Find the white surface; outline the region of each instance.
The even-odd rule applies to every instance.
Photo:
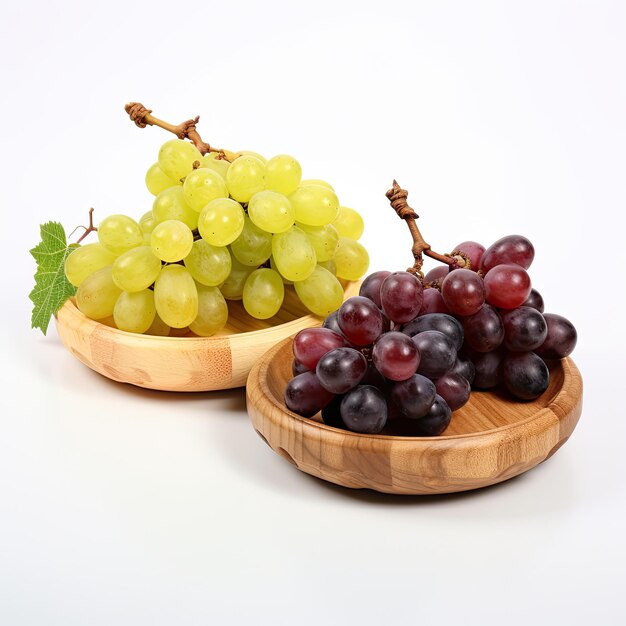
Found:
[[[622,590],[625,572],[624,405],[624,225],[626,8],[623,2],[583,2],[190,3],[174,11],[172,3],[128,3],[15,2],[0,9],[2,172],[2,352],[0,434],[0,623],[8,625],[143,624],[534,624],[623,624],[626,619]],[[115,384],[88,370],[63,349],[53,329],[46,338],[29,328],[33,262],[27,250],[36,243],[39,223],[57,218],[71,231],[94,205],[100,218],[118,210],[138,216],[151,206],[142,178],[167,134],[157,129],[138,130],[125,118],[122,105],[137,99],[174,124],[199,112],[203,137],[224,147],[295,155],[308,177],[325,177],[337,187],[341,200],[365,213],[373,269],[406,267],[410,260],[408,235],[390,211],[383,195],[394,176],[408,189],[424,233],[435,249],[446,252],[465,238],[490,242],[513,231],[527,235],[538,249],[531,275],[551,310],[570,317],[581,335],[574,355],[586,381],[583,417],[571,440],[550,461],[518,479],[479,492],[440,498],[396,498],[336,488],[299,472],[264,446],[248,423],[242,391],[186,396],[149,392]]]

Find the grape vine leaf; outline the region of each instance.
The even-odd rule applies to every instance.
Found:
[[[35,275],[35,286],[28,296],[34,305],[32,312],[31,323],[32,328],[40,328],[44,335],[47,331],[51,316],[55,314],[69,297],[75,295],[76,289],[66,278],[64,269],[65,261],[70,252],[74,250],[76,246],[67,244],[66,236],[63,226],[57,222],[48,222],[40,226],[41,241],[30,252],[37,264],[37,269]]]

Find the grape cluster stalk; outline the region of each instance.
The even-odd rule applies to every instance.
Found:
[[[325,424],[361,433],[430,436],[442,435],[452,419],[452,413],[467,404],[472,390],[489,390],[501,385],[519,401],[534,400],[547,390],[550,379],[549,361],[567,357],[574,349],[578,336],[572,323],[562,316],[544,312],[543,296],[532,287],[528,271],[536,253],[530,240],[520,235],[505,236],[487,248],[472,240],[457,245],[451,254],[435,253],[425,241],[416,224],[417,215],[407,203],[408,193],[395,182],[386,195],[398,216],[406,222],[413,241],[414,264],[405,271],[378,271],[369,275],[361,284],[359,296],[351,297],[325,319],[322,328],[302,330],[293,340],[293,376],[285,388],[285,403],[291,411],[308,418],[320,413]],[[423,276],[423,254],[444,263]]]

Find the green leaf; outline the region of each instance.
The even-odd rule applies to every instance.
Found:
[[[31,320],[32,328],[40,328],[45,336],[52,315],[56,313],[69,297],[75,294],[76,289],[66,278],[64,268],[66,258],[76,246],[68,246],[65,232],[62,225],[57,222],[49,222],[40,226],[41,242],[30,251],[37,264],[37,269],[35,275],[35,286],[29,296],[34,305]]]

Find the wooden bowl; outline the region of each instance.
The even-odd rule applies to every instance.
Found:
[[[303,471],[328,481],[351,488],[367,488],[382,492],[398,494],[435,494],[470,490],[501,482],[527,471],[551,456],[566,442],[577,424],[582,408],[582,379],[574,362],[568,358],[552,366],[549,389],[533,402],[516,402],[504,392],[472,392],[469,403],[453,414],[451,422],[444,435],[436,437],[411,437],[358,434],[324,425],[319,415],[311,419],[300,417],[287,409],[283,400],[284,389],[291,376],[292,340],[287,338],[264,355],[251,370],[247,385],[247,408],[255,430],[274,451]]]
[[[184,336],[180,337],[160,337],[130,333],[111,327],[112,320],[94,321],[83,315],[77,308],[73,299],[68,300],[59,311],[55,320],[59,336],[69,351],[90,368],[113,380],[156,390],[191,392],[218,390],[244,386],[250,369],[264,353],[278,342],[305,328],[319,325],[322,320],[305,309],[292,288],[287,288],[283,306],[277,315],[267,320],[258,320],[248,316],[240,302],[228,301],[229,317],[227,325],[218,335],[211,337]],[[346,283],[345,298],[358,293],[359,283]]]

